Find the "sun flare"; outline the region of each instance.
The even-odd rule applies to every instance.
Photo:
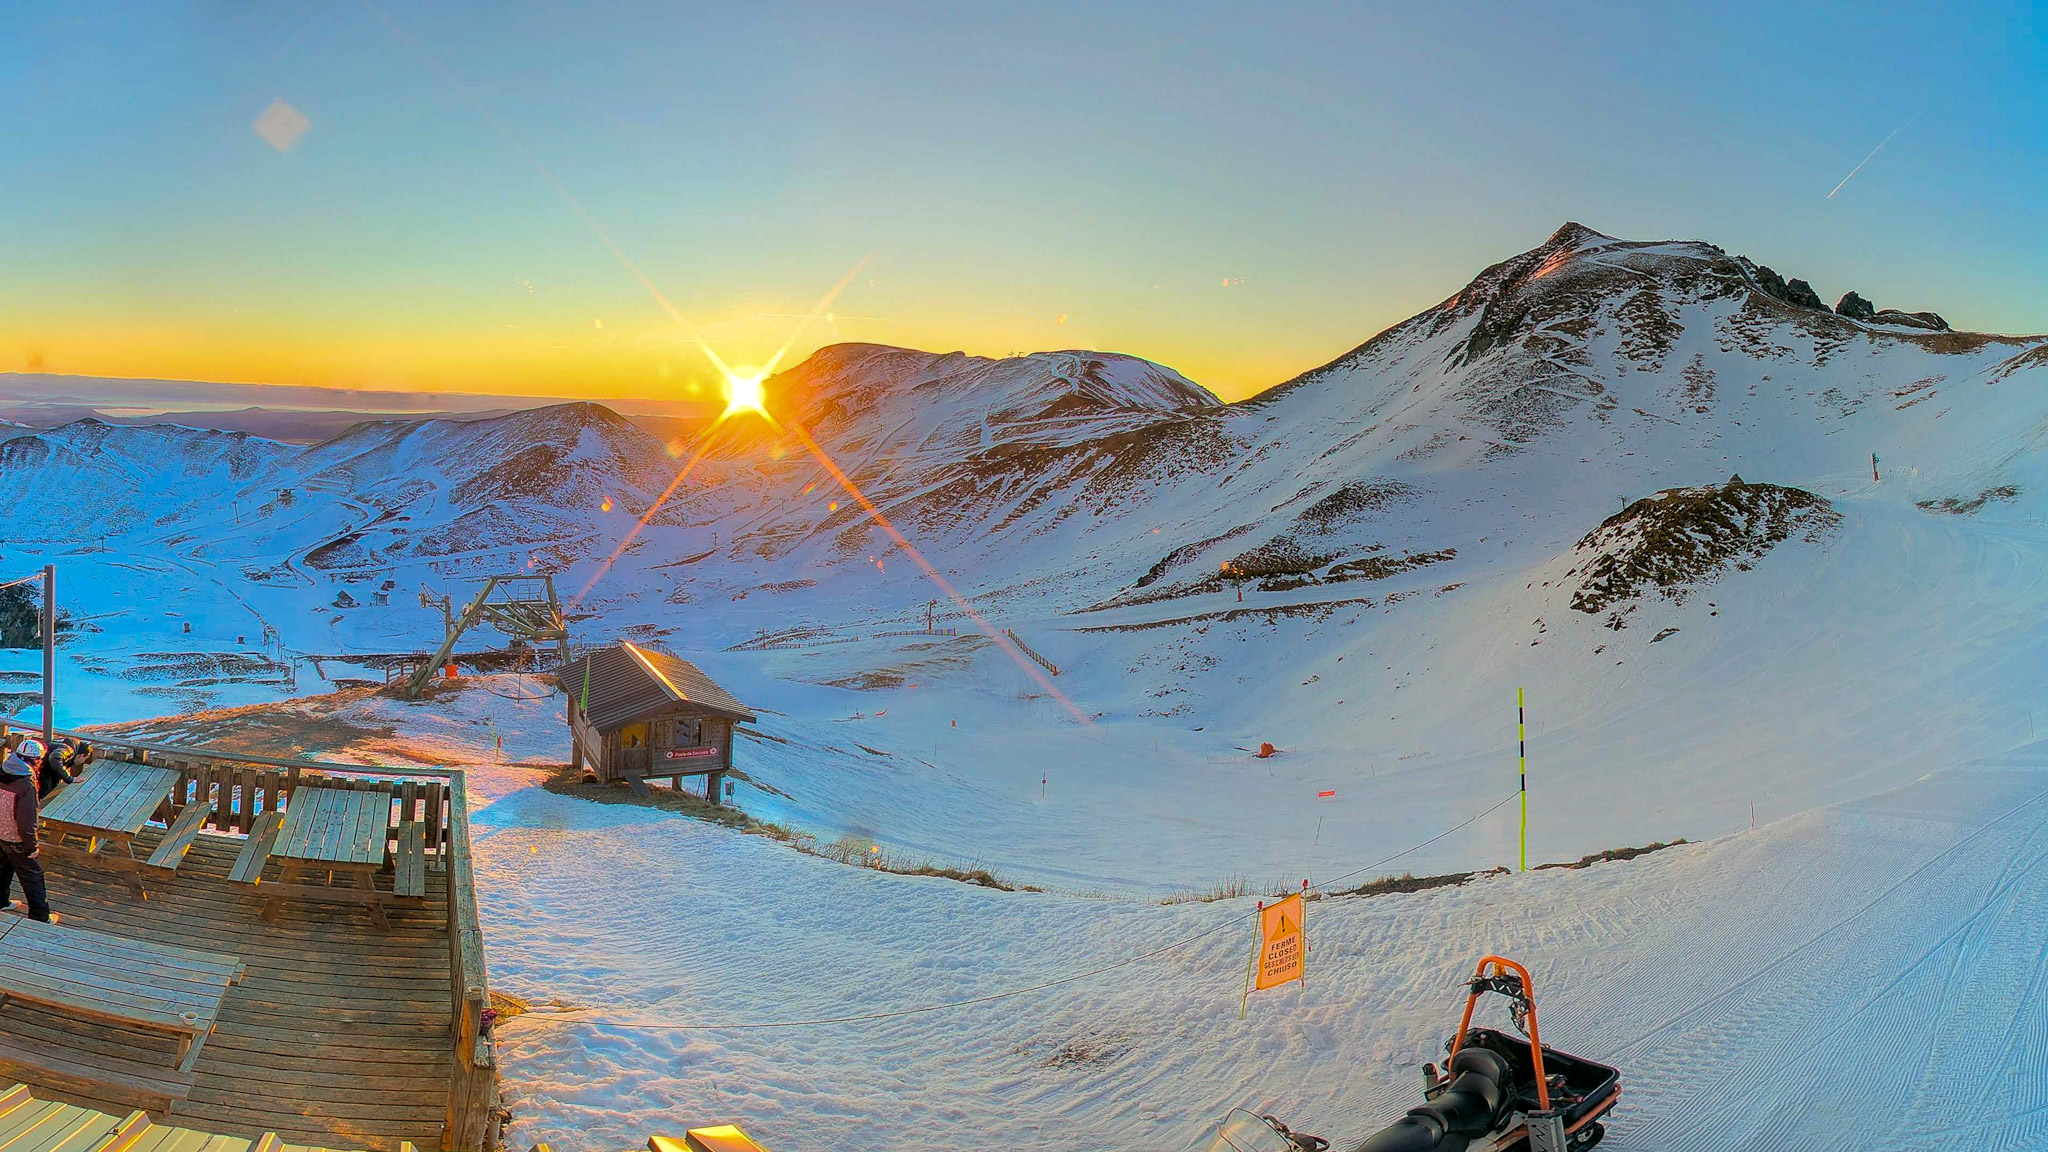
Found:
[[[727,406],[719,419],[723,420],[744,412],[751,412],[767,417],[762,375],[728,371],[724,387]]]

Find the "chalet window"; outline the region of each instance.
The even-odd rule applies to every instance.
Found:
[[[700,718],[670,718],[656,721],[652,727],[655,746],[667,748],[690,747],[703,743]]]

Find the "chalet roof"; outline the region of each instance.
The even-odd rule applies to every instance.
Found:
[[[557,679],[572,698],[579,700],[586,720],[599,731],[608,731],[683,703],[704,712],[752,723],[756,718],[752,712],[692,663],[652,648],[622,642],[615,646],[595,651],[563,667]]]

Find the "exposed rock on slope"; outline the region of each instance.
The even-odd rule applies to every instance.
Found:
[[[1876,309],[1874,305],[1853,290],[1844,295],[1833,309],[1837,314],[1850,319],[1872,323],[1894,325],[1934,331],[1949,331],[1950,327],[1945,319],[1932,311],[1906,312],[1896,309]]]
[[[819,436],[833,436],[863,425],[889,424],[909,418],[922,427],[922,441],[965,449],[983,446],[991,434],[1036,422],[1220,407],[1214,395],[1172,370],[1135,357],[1091,351],[1046,352],[996,359],[956,353],[940,354],[869,344],[841,344],[825,347],[793,369],[776,377],[774,389]]]
[[[1930,311],[1906,312],[1895,309],[1884,309],[1876,312],[1873,323],[1896,325],[1943,332],[1951,330],[1947,321],[1937,313]]]
[[[793,415],[863,495],[924,548],[971,545],[1015,548],[1068,522],[1116,516],[1143,504],[1153,493],[1237,457],[1244,447],[1219,426],[1226,409],[1212,394],[1167,368],[1131,356],[1074,350],[997,359],[858,344],[827,347],[768,383],[772,410]],[[801,552],[830,565],[860,557],[864,564],[892,545],[802,442],[759,425],[736,423],[729,440],[717,444],[693,484],[657,522],[681,526],[731,516],[738,491],[756,506],[745,527],[748,557],[785,563]]]
[[[1784,302],[1803,308],[1826,311],[1826,306],[1815,290],[1803,279],[1793,278],[1788,281],[1768,266],[1754,264],[1743,258],[1740,264],[1750,272],[1752,281],[1764,293]]]
[[[1571,599],[1572,609],[1594,615],[1652,590],[1679,604],[1694,590],[1712,582],[1730,568],[1746,571],[1771,549],[1795,536],[1808,543],[1823,543],[1839,526],[1841,517],[1826,500],[1807,491],[1765,483],[1746,483],[1737,475],[1724,484],[1672,489],[1634,502],[1578,542],[1574,574],[1581,580]],[[1623,613],[1615,612],[1606,622],[1615,629],[1624,627]]]
[[[2012,502],[2020,496],[2020,488],[2015,485],[2007,484],[1988,488],[1969,498],[1947,497],[1918,501],[1915,506],[1926,511],[1957,515],[1973,515],[1988,504],[1994,502]]]

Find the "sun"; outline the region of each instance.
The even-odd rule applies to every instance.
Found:
[[[728,370],[724,387],[727,405],[720,418],[722,420],[744,412],[751,412],[767,417],[762,374]]]

